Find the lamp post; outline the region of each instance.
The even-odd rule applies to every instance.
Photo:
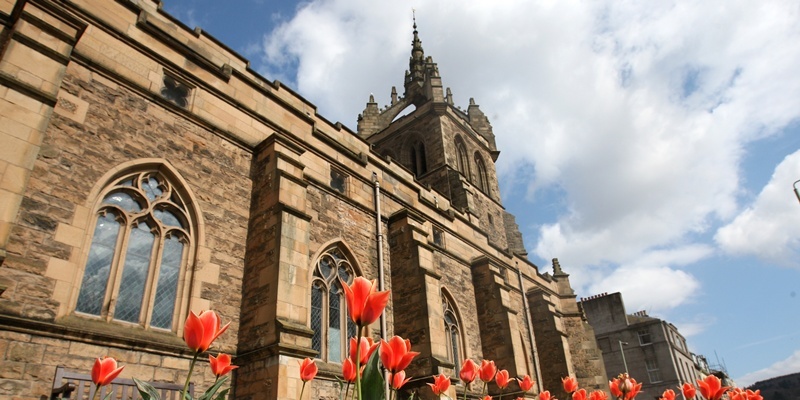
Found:
[[[799,202],[800,200],[800,188],[798,188],[798,183],[800,183],[800,180],[798,180],[793,183],[793,185],[794,191],[798,200]]]
[[[628,374],[628,369],[626,361],[624,352],[623,345],[627,345],[628,343],[621,340],[619,340],[619,345],[623,363],[625,369],[625,373]]]

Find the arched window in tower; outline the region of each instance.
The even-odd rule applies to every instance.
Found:
[[[476,172],[475,183],[480,190],[488,193],[489,189],[485,165],[482,158],[479,153],[476,152],[475,155]]]
[[[455,140],[456,154],[457,169],[468,179],[470,178],[470,171],[467,154],[466,147],[464,144],[463,140],[460,136],[456,136]]]
[[[462,334],[460,320],[452,299],[446,291],[442,288],[442,300],[444,325],[448,359],[453,362],[455,373],[457,376],[464,358]]]
[[[314,332],[312,339],[312,348],[318,351],[318,358],[328,362],[340,363],[346,356],[348,344],[348,338],[356,335],[356,326],[348,317],[344,295],[339,279],[347,284],[352,284],[356,274],[353,266],[339,246],[333,246],[322,253],[315,262],[311,288],[311,328]]]
[[[424,175],[427,171],[427,163],[424,145],[421,141],[418,140],[413,143],[409,149],[409,155],[410,167],[413,173],[417,176]]]
[[[101,191],[101,200],[97,208],[93,234],[75,308],[77,313],[140,325],[148,328],[174,330],[180,317],[177,312],[184,294],[183,282],[186,282],[187,266],[194,248],[193,216],[187,206],[187,195],[160,171],[151,169],[122,176]]]

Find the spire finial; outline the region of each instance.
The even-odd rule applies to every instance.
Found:
[[[417,27],[416,23],[415,10],[416,9],[412,8],[412,11],[413,27],[416,32]]]

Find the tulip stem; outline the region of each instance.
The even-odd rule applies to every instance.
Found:
[[[181,399],[179,400],[185,400],[187,397],[188,390],[191,378],[196,361],[199,355],[199,352],[195,352],[194,356],[190,364],[189,372],[188,373],[183,389],[181,393]]]
[[[359,325],[357,329],[356,354],[356,386],[355,390],[357,394],[357,399],[360,400],[362,399],[361,394],[361,387],[360,352],[361,347],[360,345],[361,341],[360,340],[362,336],[362,331],[363,327]]]

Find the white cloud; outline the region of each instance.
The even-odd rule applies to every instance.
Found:
[[[696,237],[711,233],[719,222],[735,218],[742,189],[739,168],[744,150],[752,141],[777,134],[800,115],[800,10],[793,1],[752,2],[744,0],[692,2],[540,2],[518,1],[490,2],[443,0],[432,2],[375,2],[367,0],[318,0],[303,4],[296,15],[265,38],[264,75],[290,82],[328,118],[355,128],[356,114],[362,111],[371,92],[381,104],[387,104],[392,84],[402,93],[402,81],[410,53],[411,7],[415,8],[424,51],[438,63],[444,85],[452,88],[456,103],[465,106],[472,96],[491,119],[501,152],[498,169],[506,181],[525,185],[530,201],[542,190],[556,187],[565,194],[566,212],[551,223],[525,233],[535,255],[544,259],[558,257],[570,273],[580,271],[580,287],[606,292],[623,290],[627,302],[658,311],[685,303],[700,285],[686,267],[711,255],[710,246],[694,243]],[[536,173],[520,178],[514,173],[520,165],[532,165]],[[286,76],[287,66],[297,66],[297,75]]]
[[[792,185],[800,176],[800,149],[784,159],[776,168],[769,183],[762,190],[752,205],[743,210],[731,223],[719,229],[715,237],[716,242],[726,251],[738,255],[754,255],[768,261],[785,265],[800,266],[797,256],[800,245],[800,205],[792,190]]]
[[[800,350],[796,350],[792,355],[785,359],[777,362],[766,368],[753,372],[748,373],[741,377],[735,379],[736,384],[741,387],[745,387],[762,380],[768,379],[793,373],[800,371]]]

